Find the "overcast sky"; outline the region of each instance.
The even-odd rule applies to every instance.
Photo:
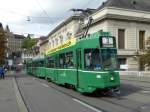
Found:
[[[8,24],[10,28],[11,31],[15,33],[24,34],[29,33],[39,35],[46,35],[59,23],[73,13],[70,11],[69,10],[73,8],[84,8],[82,9],[89,8],[96,8],[101,5],[102,2],[107,0],[0,0],[0,23],[1,21],[4,27],[5,27],[6,24]],[[31,21],[26,21],[29,20]]]

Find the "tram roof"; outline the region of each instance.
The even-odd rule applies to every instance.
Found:
[[[52,52],[53,53],[48,53],[46,56],[54,55],[58,53],[59,51],[59,53],[62,52],[67,51],[65,52],[70,51],[74,50],[72,49],[81,48],[91,48],[89,47],[93,48],[97,48],[97,47],[99,43],[100,42],[96,40],[98,40],[100,36],[110,36],[110,33],[108,32],[98,32],[94,33],[85,37],[81,37],[81,38],[76,40],[75,44],[71,45],[68,47],[62,48],[59,46],[61,49],[58,50],[57,48],[53,48],[57,50]]]

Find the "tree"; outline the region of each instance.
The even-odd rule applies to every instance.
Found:
[[[36,44],[37,40],[35,39],[30,37],[30,35],[28,35],[24,40],[22,44],[22,48],[26,49],[30,49],[31,48]]]
[[[139,58],[139,61],[145,65],[146,67],[150,68],[150,36],[146,41],[145,46],[146,44],[146,48],[143,53]]]
[[[6,44],[7,41],[5,32],[4,31],[2,24],[0,22],[0,66],[4,64],[5,64],[6,52],[7,47]]]

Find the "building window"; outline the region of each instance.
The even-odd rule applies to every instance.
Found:
[[[54,47],[54,39],[52,42],[52,47]]]
[[[140,71],[144,71],[145,69],[145,65],[141,59],[139,62],[139,69]]]
[[[72,33],[68,32],[67,35],[67,39],[70,40],[72,36]]]
[[[60,44],[64,43],[63,42],[63,36],[58,37],[60,38]]]
[[[118,29],[118,49],[125,49],[125,29]]]
[[[51,49],[51,42],[49,42],[49,46]]]
[[[139,31],[139,49],[143,50],[144,48],[145,50],[145,31]]]
[[[120,68],[121,70],[125,70],[123,69],[122,69],[123,68],[121,67],[126,65],[126,58],[119,58],[118,61],[118,68]]]
[[[58,39],[55,39],[56,43],[56,47],[58,44]]]

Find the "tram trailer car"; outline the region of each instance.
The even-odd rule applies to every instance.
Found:
[[[46,77],[45,68],[46,70],[45,66],[45,62],[46,62],[44,58],[40,59],[42,58],[34,60],[33,61],[29,61],[27,64],[27,70],[26,70],[28,74],[41,78],[45,78]]]
[[[88,36],[90,37],[83,38],[77,41],[74,39],[69,40],[69,41],[62,45],[61,45],[54,49],[49,50],[46,55],[45,59],[45,63],[39,68],[41,72],[43,68],[43,72],[41,76],[45,77],[58,84],[71,87],[74,88],[80,92],[85,93],[92,93],[98,90],[112,90],[117,88],[120,86],[120,82],[119,73],[117,70],[117,55],[116,42],[115,37],[109,36],[111,35],[107,32],[98,32]],[[32,73],[36,76],[39,76],[37,72]],[[33,67],[35,69],[36,68],[37,67]],[[29,67],[27,68],[33,68]]]

